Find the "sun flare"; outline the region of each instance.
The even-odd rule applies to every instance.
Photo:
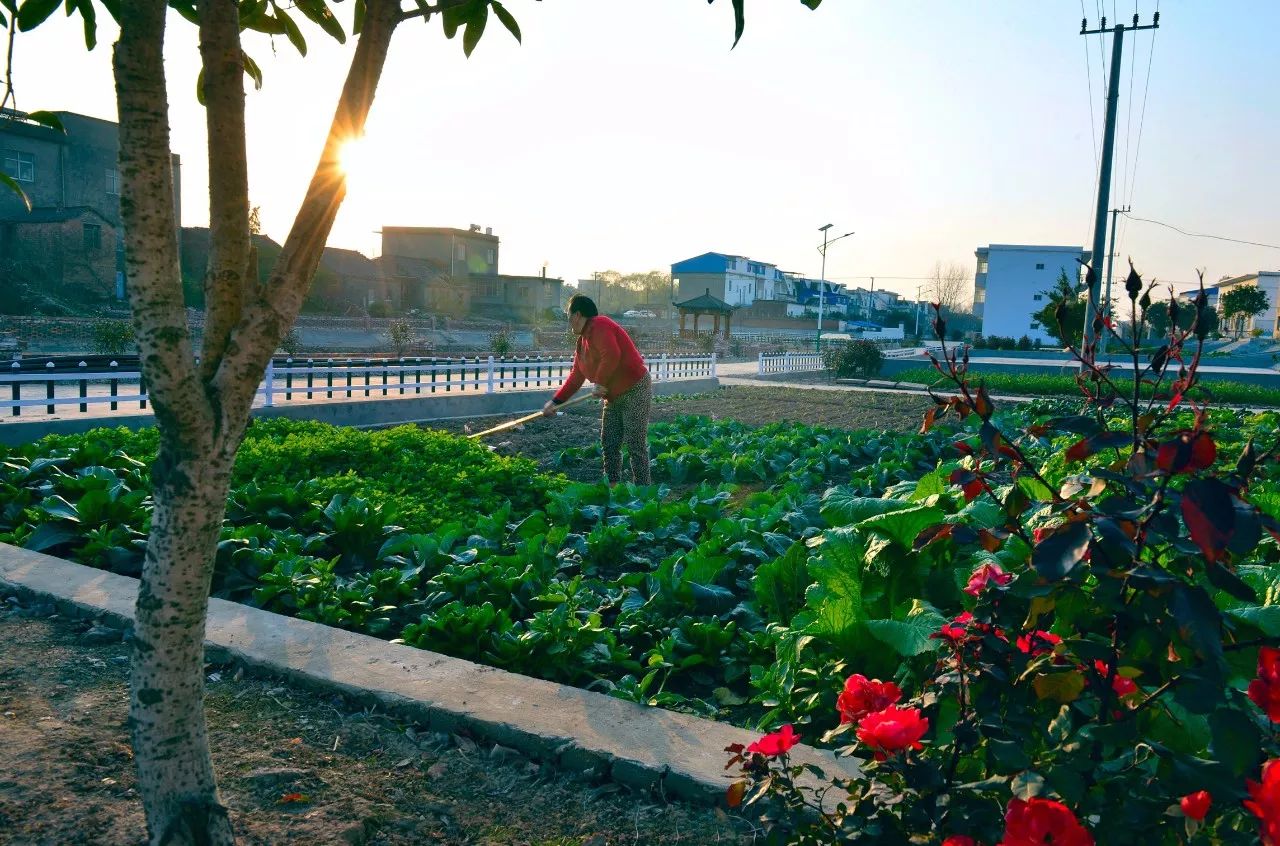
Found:
[[[368,178],[375,163],[370,151],[370,146],[362,136],[352,138],[342,143],[339,153],[339,162],[342,170],[348,182],[360,183]]]

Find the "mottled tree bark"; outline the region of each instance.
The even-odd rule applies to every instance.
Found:
[[[244,101],[237,12],[233,0],[201,0],[201,45],[209,126],[211,249],[206,285],[210,322],[199,368],[186,325],[178,262],[163,55],[165,0],[124,0],[114,61],[120,122],[121,203],[131,306],[141,361],[161,438],[152,474],[155,507],[136,608],[130,710],[139,788],[152,844],[234,844],[232,826],[219,800],[209,752],[203,705],[203,642],[213,564],[235,457],[267,360],[297,316],[346,189],[336,157],[342,141],[362,131],[400,10],[393,0],[372,0],[323,155],[269,286],[259,286],[249,267],[248,190],[244,143]]]

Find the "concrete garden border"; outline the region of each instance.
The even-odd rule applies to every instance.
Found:
[[[426,724],[436,731],[465,731],[573,772],[584,772],[639,790],[703,804],[720,803],[730,782],[724,748],[732,743],[751,743],[758,735],[723,723],[639,705],[596,693],[528,677],[223,600],[211,598],[206,633],[206,654],[215,662],[238,661],[252,669],[281,676],[301,685],[377,704],[402,717]],[[119,628],[131,627],[138,580],[0,543],[0,586],[25,598],[51,601],[65,612],[99,619]],[[815,764],[829,773],[856,774],[855,761],[801,745],[792,749],[793,762]]]

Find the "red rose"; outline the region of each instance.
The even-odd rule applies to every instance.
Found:
[[[1014,798],[1009,802],[1005,817],[1006,827],[1003,839],[998,846],[1042,846],[1049,843],[1055,846],[1094,846],[1093,837],[1079,822],[1071,810],[1059,802],[1037,798],[1026,801]]]
[[[930,639],[941,639],[949,641],[954,645],[959,645],[968,639],[967,626],[973,619],[972,613],[966,611],[955,617],[951,623],[945,624],[936,632],[930,635]]]
[[[1247,780],[1247,788],[1251,798],[1242,804],[1260,820],[1259,833],[1263,846],[1280,846],[1280,759],[1272,759],[1265,764],[1262,771],[1262,783]]]
[[[968,835],[951,835],[943,841],[942,846],[978,846],[978,842]]]
[[[1258,677],[1249,684],[1247,692],[1249,698],[1263,710],[1272,722],[1280,722],[1280,648],[1262,647],[1259,652],[1258,663]]]
[[[861,721],[856,732],[857,739],[873,750],[878,761],[906,749],[921,749],[920,739],[928,729],[929,721],[921,717],[921,711],[913,708],[905,709],[892,705],[883,710],[866,716]]]
[[[1016,642],[1017,647],[1021,652],[1029,654],[1033,657],[1053,651],[1056,646],[1062,642],[1062,637],[1046,631],[1038,630],[1019,636]]]
[[[1180,801],[1180,808],[1185,816],[1197,821],[1202,821],[1209,811],[1212,800],[1211,794],[1207,791],[1201,790],[1182,797]]]
[[[837,700],[837,710],[841,713],[841,723],[857,722],[870,713],[882,710],[898,702],[901,698],[902,693],[899,687],[892,682],[882,682],[878,680],[870,680],[860,674],[853,674],[846,679],[843,690]]]
[[[1133,680],[1116,672],[1112,682],[1112,689],[1120,700],[1139,693],[1139,688]],[[1103,660],[1097,659],[1094,663],[1095,669],[1104,680],[1108,674],[1109,667]]]
[[[792,725],[788,724],[783,726],[778,732],[767,734],[747,747],[746,752],[751,753],[758,753],[770,757],[774,757],[785,754],[799,742],[801,736],[794,733]]]
[[[997,563],[984,563],[977,567],[970,576],[967,586],[964,588],[964,592],[977,598],[989,583],[993,582],[998,586],[1003,586],[1012,581],[1013,576],[1005,572]]]

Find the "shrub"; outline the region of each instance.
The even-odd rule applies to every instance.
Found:
[[[717,338],[715,334],[708,332],[697,334],[696,342],[698,350],[704,354],[709,354],[715,351]]]
[[[862,340],[852,340],[840,345],[829,346],[823,353],[824,367],[839,379],[857,376],[869,377],[878,375],[883,365],[884,356],[878,345],[870,341]]]
[[[395,311],[393,305],[390,301],[383,300],[371,303],[367,308],[368,315],[373,318],[387,318],[393,315]]]
[[[94,352],[105,355],[120,355],[133,349],[135,344],[135,337],[132,323],[124,320],[101,321],[93,326],[92,343]]]
[[[1028,335],[1022,335],[1017,342],[1017,349],[1021,351],[1030,351],[1032,348],[1032,342]]]
[[[1085,413],[1050,417],[1020,433],[1008,425],[981,383],[970,381],[963,358],[946,346],[934,362],[949,390],[924,417],[923,433],[951,413],[976,420],[933,485],[918,484],[904,512],[858,504],[876,522],[875,540],[844,559],[857,570],[897,572],[893,539],[920,557],[939,554],[966,566],[963,611],[947,622],[926,600],[914,600],[872,634],[907,658],[891,681],[876,680],[866,659],[826,679],[830,731],[808,739],[841,742],[841,754],[860,756],[858,774],[815,789],[810,766],[792,766],[787,753],[798,739],[791,726],[726,750],[744,775],[727,793],[731,806],[772,795],[792,814],[771,814],[767,842],[1086,844],[1246,844],[1272,841],[1280,823],[1280,627],[1273,616],[1278,586],[1269,534],[1280,535],[1280,520],[1259,509],[1275,505],[1258,478],[1274,478],[1275,446],[1257,447],[1251,438],[1229,461],[1218,461],[1219,448],[1234,432],[1209,432],[1205,409],[1176,410],[1195,383],[1207,329],[1171,330],[1163,356],[1129,378],[1170,383],[1170,403],[1143,400],[1083,350]],[[1132,271],[1126,285],[1136,332],[1114,341],[1135,356],[1144,321],[1137,307],[1143,281]],[[933,505],[949,495],[967,503],[954,518]],[[847,544],[848,529],[829,531],[819,547]],[[831,608],[860,609],[870,595],[859,591],[857,602]]]
[[[414,330],[409,321],[401,319],[390,323],[387,330],[388,338],[392,348],[398,357],[403,357],[414,341]]]
[[[511,351],[513,346],[511,334],[505,328],[491,334],[488,339],[489,343],[489,351],[498,356],[507,356]]]
[[[302,346],[300,336],[296,328],[291,328],[281,341],[278,348],[287,355],[291,357],[297,356],[301,350]]]
[[[1250,331],[1250,337],[1257,338],[1263,336],[1263,330],[1260,328],[1255,328]]]

